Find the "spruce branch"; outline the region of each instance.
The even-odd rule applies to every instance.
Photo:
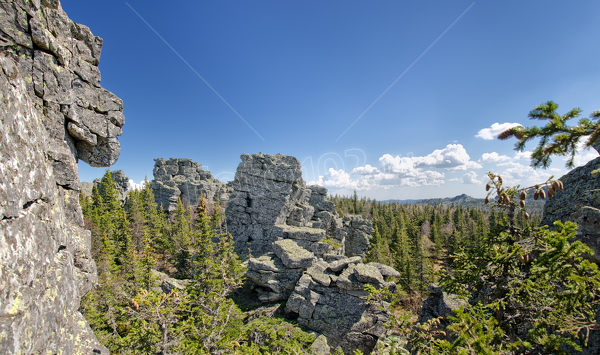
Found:
[[[577,144],[586,137],[585,147],[592,147],[600,138],[600,110],[594,111],[589,118],[581,118],[576,126],[570,126],[566,124],[568,120],[579,117],[583,111],[579,108],[574,108],[562,116],[556,112],[559,106],[551,100],[541,105],[537,106],[528,114],[528,118],[548,121],[546,126],[539,128],[535,126],[527,128],[519,126],[508,129],[499,134],[498,139],[503,140],[514,137],[519,140],[515,145],[515,150],[523,151],[527,142],[535,138],[540,138],[538,146],[533,150],[531,158],[531,167],[536,168],[548,168],[552,161],[551,157],[556,155],[569,157],[566,163],[566,168],[573,168],[575,155],[577,151]]]

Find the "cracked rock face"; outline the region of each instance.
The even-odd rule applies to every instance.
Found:
[[[363,264],[362,259],[368,250],[372,223],[357,216],[338,218],[334,204],[326,200],[327,190],[320,186],[306,186],[301,176],[300,163],[296,158],[284,155],[244,154],[238,168],[226,212],[228,228],[236,242],[236,251],[240,254],[250,254],[256,257],[249,259],[247,275],[262,302],[286,301],[286,311],[297,316],[299,324],[322,334],[321,341],[315,345],[315,353],[328,351],[330,345],[334,348],[341,347],[345,354],[352,354],[355,348],[369,354],[386,330],[383,325],[388,319],[387,314],[375,305],[365,305],[363,297],[367,296],[365,285],[370,284],[377,288],[387,288],[394,291],[397,286],[392,282],[385,281],[387,277],[398,277],[399,273],[391,267],[375,263]]]
[[[378,288],[388,288],[394,292],[396,285],[392,282],[386,282],[376,266],[363,264],[357,259],[346,259],[348,263],[343,263],[341,269],[339,261],[332,265],[320,260],[305,272],[299,280],[286,305],[286,311],[299,315],[297,320],[299,324],[326,336],[328,344],[334,348],[341,347],[345,354],[352,354],[357,349],[366,354],[370,353],[375,347],[379,338],[385,334],[386,330],[384,325],[388,318],[387,314],[375,305],[367,305],[362,297],[366,297],[368,293],[365,289],[365,284],[370,284]]]
[[[600,265],[600,180],[591,174],[593,170],[600,169],[600,158],[596,158],[585,165],[574,169],[560,178],[564,185],[564,190],[558,190],[552,198],[548,199],[544,207],[543,216],[541,225],[551,225],[556,220],[577,222],[578,226],[577,234],[573,241],[581,241],[590,247],[594,253],[593,255],[588,255],[587,258]],[[595,148],[600,148],[597,144]]]
[[[233,184],[233,191],[230,196],[226,211],[228,228],[236,242],[236,252],[241,255],[247,255],[250,250],[253,255],[258,256],[271,252],[273,242],[279,238],[282,232],[278,226],[284,226],[307,227],[312,218],[315,209],[308,203],[311,193],[302,179],[301,166],[299,161],[294,157],[280,154],[270,155],[261,153],[252,155],[242,154],[242,162],[238,166]]]
[[[178,198],[184,199],[191,205],[197,205],[201,194],[209,201],[213,201],[218,193],[221,202],[226,202],[232,189],[226,184],[212,177],[210,171],[203,169],[201,164],[190,159],[182,159],[172,158],[168,160],[161,158],[156,158],[153,172],[154,178],[149,184],[153,190],[157,204],[168,211],[175,210]]]
[[[116,161],[120,152],[119,137],[124,123],[121,100],[100,86],[100,74],[98,70],[102,39],[93,36],[88,27],[70,21],[58,1],[16,0],[0,3],[0,281],[0,354],[23,353],[103,353],[109,353],[97,340],[84,318],[78,311],[80,300],[95,284],[97,275],[90,251],[90,232],[83,228],[83,217],[78,201],[80,187],[76,162],[79,158],[93,166],[108,166]]]

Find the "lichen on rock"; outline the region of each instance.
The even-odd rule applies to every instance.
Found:
[[[82,212],[78,202],[80,187],[77,165],[78,158],[93,166],[108,166],[116,161],[120,152],[119,137],[124,121],[122,100],[100,86],[99,60],[103,39],[94,36],[87,27],[71,21],[61,7],[59,1],[17,0],[0,3],[0,202],[0,354],[23,353],[109,353],[99,342],[78,309],[80,300],[94,285],[97,279],[96,268],[90,252],[90,232],[84,229]]]

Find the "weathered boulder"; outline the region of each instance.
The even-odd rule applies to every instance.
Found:
[[[277,240],[273,245],[273,251],[282,261],[285,266],[290,269],[297,268],[306,268],[311,266],[316,260],[314,254],[301,247],[299,247],[297,243],[289,239]]]
[[[400,274],[391,267],[375,263],[366,265],[361,262],[369,247],[370,234],[373,230],[371,221],[355,216],[339,219],[332,202],[326,200],[327,189],[319,186],[311,186],[307,188],[301,176],[300,164],[296,158],[284,155],[244,154],[237,170],[226,212],[228,227],[236,242],[236,251],[243,255],[249,253],[258,257],[249,259],[247,275],[263,302],[286,300],[286,311],[292,315],[297,315],[299,324],[324,335],[328,341],[324,344],[315,340],[314,353],[327,353],[331,347],[341,347],[346,354],[352,354],[355,348],[369,354],[384,331],[388,315],[374,304],[366,306],[364,298],[369,294],[365,289],[366,284],[395,291],[396,284],[384,281],[386,277],[396,277]]]
[[[367,265],[376,267],[380,272],[382,276],[387,277],[399,277],[400,273],[393,268],[389,266],[382,264],[374,262],[371,262],[367,264]]]
[[[82,160],[93,166],[108,166],[116,161],[120,152],[119,136],[124,123],[122,100],[101,87],[98,66],[103,39],[94,36],[86,26],[72,22],[61,8],[59,1],[15,0],[0,3],[0,279],[0,354],[62,353],[69,354],[108,354],[107,349],[99,343],[78,308],[82,297],[93,287],[97,279],[96,268],[90,252],[90,232],[84,229],[83,217],[78,201],[80,187],[76,160]]]
[[[319,335],[315,340],[311,346],[311,354],[314,355],[329,355],[331,350],[329,344],[328,346],[327,338],[323,335]]]
[[[171,291],[176,289],[179,290],[184,290],[190,282],[190,280],[183,280],[177,279],[170,277],[166,274],[152,269],[152,275],[156,280],[156,286],[153,290],[167,294],[171,293]]]
[[[589,260],[598,264],[600,264],[600,209],[589,206],[584,206],[570,216],[569,220],[578,224],[577,236],[574,239],[582,242],[592,249],[593,253],[592,255],[585,255]],[[599,192],[600,190],[594,190]]]
[[[585,166],[576,168],[560,178],[564,185],[564,190],[558,190],[554,196],[546,202],[543,213],[542,225],[550,225],[551,229],[554,221],[559,220],[562,222],[570,221],[578,223],[578,229],[577,234],[573,241],[581,241],[590,247],[595,253],[586,257],[594,262],[600,264],[600,179],[592,175],[592,171],[600,168],[600,157],[588,162]]]
[[[558,190],[552,198],[548,199],[544,207],[543,216],[541,225],[551,225],[554,221],[559,220],[564,223],[569,220],[570,216],[584,206],[590,206],[596,208],[600,208],[600,178],[592,176],[591,172],[600,168],[600,158],[596,158],[585,165],[574,169],[560,178],[564,185],[564,190]]]
[[[592,171],[600,169],[600,158],[596,158],[585,165],[574,169],[560,178],[564,185],[564,190],[558,190],[554,196],[546,202],[543,214],[542,225],[548,225],[552,228],[552,223],[558,219],[562,222],[571,221],[578,224],[577,234],[573,241],[581,241],[592,249],[593,255],[585,255],[590,261],[600,264],[600,180],[598,176],[592,175]],[[600,350],[600,331],[594,330],[589,333],[588,346],[577,354],[598,354]],[[600,141],[593,146],[600,153]],[[596,319],[600,322],[600,311],[598,311]]]
[[[203,169],[200,163],[192,161],[192,159],[174,158],[167,160],[160,158],[156,158],[153,172],[154,178],[149,184],[153,190],[157,204],[162,205],[164,209],[171,211],[175,209],[178,198],[181,198],[191,205],[197,205],[199,199],[202,194],[208,201],[213,201],[218,193],[221,202],[226,202],[232,189],[226,184],[212,177],[212,174],[208,171]]]
[[[433,318],[442,317],[441,324],[444,326],[451,324],[447,317],[453,315],[454,310],[467,305],[467,301],[455,295],[444,292],[440,286],[436,284],[432,284],[427,288],[431,293],[423,303],[420,308],[418,322],[420,323],[424,323]]]
[[[84,181],[80,183],[80,193],[84,195],[89,197],[92,196],[93,186],[94,188],[94,184],[95,183],[91,182]]]
[[[341,347],[345,354],[351,354],[357,349],[369,354],[373,350],[378,340],[386,331],[384,324],[388,319],[388,315],[374,304],[365,304],[364,298],[369,294],[364,288],[366,281],[378,288],[395,286],[395,284],[383,282],[382,277],[377,268],[360,263],[344,262],[336,265],[345,265],[345,269],[336,268],[337,272],[333,271],[329,265],[323,261],[319,261],[302,275],[288,301],[285,309],[292,314],[297,314],[299,324],[326,336],[329,344],[332,348]],[[364,282],[358,281],[356,274],[362,275],[368,274],[368,278],[363,278]]]
[[[305,269],[303,268],[290,268],[286,267],[279,257],[273,253],[269,253],[257,258],[250,258],[248,264],[248,269],[246,275],[257,287],[255,288],[259,295],[259,300],[263,302],[272,302],[282,300],[286,300],[292,292],[296,283],[302,275]]]
[[[355,256],[353,257],[340,259],[330,263],[329,268],[334,272],[340,272],[348,267],[349,264],[355,264],[361,262],[362,258],[359,256]]]
[[[355,215],[344,217],[343,222],[343,228],[346,234],[345,239],[345,255],[349,257],[354,256],[359,256],[364,257],[368,251],[370,243],[371,235],[374,231],[372,224],[372,221],[364,219],[361,216]]]

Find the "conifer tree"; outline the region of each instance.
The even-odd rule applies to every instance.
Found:
[[[144,186],[140,193],[140,199],[146,220],[147,230],[151,244],[155,251],[160,257],[161,260],[157,260],[158,269],[165,269],[165,264],[169,257],[172,250],[172,242],[166,230],[167,220],[163,209],[156,203],[154,194],[146,177],[144,182]]]
[[[222,227],[223,223],[224,215],[219,194],[217,192],[216,194],[214,204],[212,219],[212,226],[216,229],[218,233],[222,233],[223,231]]]
[[[180,198],[179,197],[174,214],[174,220],[170,227],[170,232],[173,243],[173,262],[176,269],[178,277],[182,278],[186,278],[190,276],[191,259],[192,255],[191,249],[192,243],[192,231],[190,227],[189,213],[188,212]]]

